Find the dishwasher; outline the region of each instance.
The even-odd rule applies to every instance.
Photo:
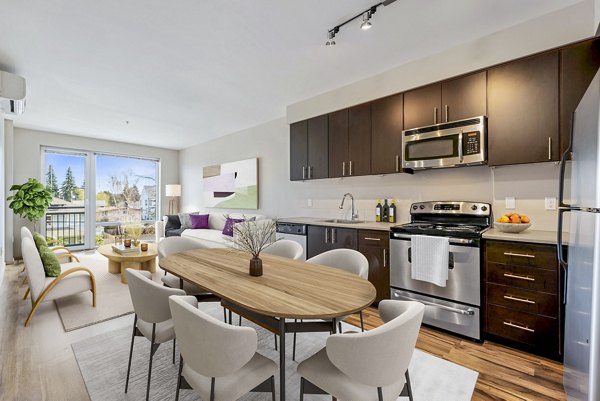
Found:
[[[307,234],[307,228],[306,224],[296,223],[292,223],[278,222],[276,230],[276,240],[284,239],[293,241],[301,245],[303,250],[300,260],[306,261]]]

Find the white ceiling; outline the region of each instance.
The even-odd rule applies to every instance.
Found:
[[[27,79],[27,108],[25,114],[15,119],[15,126],[178,149],[183,148],[284,116],[286,106],[389,69],[576,3],[581,0],[399,0],[387,7],[380,7],[373,18],[373,28],[365,32],[359,30],[359,20],[341,29],[335,47],[324,47],[328,29],[374,4],[378,0],[212,0],[125,0],[84,1],[80,0],[0,0],[0,70],[18,73]]]

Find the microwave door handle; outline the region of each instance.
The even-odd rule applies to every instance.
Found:
[[[458,150],[459,162],[462,163],[463,161],[463,145],[462,147],[463,139],[463,132],[462,129],[458,136]]]

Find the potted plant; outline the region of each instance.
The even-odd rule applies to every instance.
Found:
[[[132,239],[133,243],[133,245],[137,247],[139,245],[141,236],[142,234],[142,225],[140,224],[132,224],[127,227],[126,231],[128,236]]]
[[[260,276],[263,274],[262,261],[259,256],[263,249],[273,242],[276,230],[276,220],[260,221],[251,221],[245,220],[234,225],[233,230],[234,235],[230,240],[236,248],[251,255],[249,270],[250,276]]]
[[[10,191],[15,191],[14,194],[8,197],[6,201],[10,201],[9,207],[17,215],[30,221],[34,224],[34,231],[37,231],[37,222],[44,216],[52,201],[53,197],[52,192],[46,189],[44,185],[34,178],[29,178],[26,182],[20,185],[15,185],[11,186]]]

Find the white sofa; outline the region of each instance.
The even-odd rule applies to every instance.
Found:
[[[267,221],[266,216],[257,214],[249,214],[213,212],[214,213],[201,213],[204,214],[209,214],[209,229],[185,229],[181,234],[181,236],[195,239],[207,247],[214,248],[226,248],[230,243],[226,237],[221,233],[225,225],[227,216],[234,219],[250,219],[254,218],[257,221]],[[165,237],[165,228],[167,220],[165,215],[163,219],[155,223],[156,240],[157,244],[161,239]]]

